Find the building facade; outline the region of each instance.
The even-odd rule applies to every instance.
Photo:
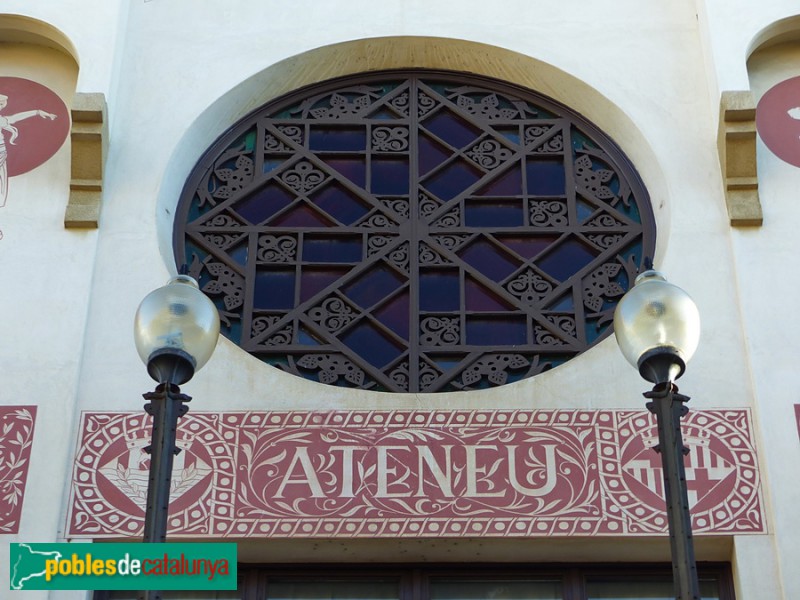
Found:
[[[610,332],[612,307],[648,259],[696,300],[702,319],[701,344],[679,385],[692,398],[684,424],[690,497],[704,592],[723,599],[800,598],[797,501],[798,399],[793,387],[799,321],[786,317],[800,288],[794,273],[800,150],[800,14],[789,1],[681,0],[656,6],[637,2],[501,2],[293,3],[83,0],[35,3],[6,0],[0,10],[0,254],[3,360],[0,514],[0,565],[9,563],[9,543],[120,540],[141,537],[147,427],[140,395],[153,387],[133,345],[132,318],[141,299],[185,265],[220,309],[224,332],[209,363],[182,390],[194,397],[180,428],[170,539],[237,541],[246,597],[311,597],[289,583],[348,574],[348,596],[365,580],[374,596],[397,597],[396,581],[422,595],[456,598],[468,580],[515,582],[518,597],[611,597],[633,581],[644,598],[661,597],[641,581],[669,580],[669,552],[653,426],[641,394],[649,387],[623,359]],[[87,592],[27,592],[30,598],[86,599]]]

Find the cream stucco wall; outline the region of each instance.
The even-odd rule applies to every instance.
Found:
[[[61,33],[68,53],[17,44],[0,48],[0,74],[16,75],[29,52],[36,52],[35,66],[47,72],[47,84],[69,102],[73,90],[106,94],[111,128],[100,228],[95,231],[67,231],[62,223],[69,185],[69,147],[29,176],[14,178],[13,200],[0,214],[4,238],[0,243],[2,329],[4,376],[2,403],[41,406],[21,533],[5,541],[53,541],[61,534],[68,490],[67,473],[79,410],[138,410],[151,383],[134,349],[130,322],[140,299],[174,272],[170,243],[171,216],[185,177],[204,149],[235,120],[274,96],[301,84],[364,69],[419,66],[458,69],[493,75],[534,87],[579,110],[613,137],[634,162],[651,194],[659,225],[657,265],[695,298],[704,320],[701,346],[681,384],[696,408],[752,407],[758,424],[771,533],[698,545],[699,558],[734,561],[739,599],[800,598],[800,574],[790,566],[800,558],[793,511],[800,488],[783,474],[797,462],[798,440],[792,409],[793,345],[800,331],[790,309],[800,287],[785,271],[798,249],[791,218],[800,216],[793,198],[800,173],[759,149],[760,182],[765,215],[763,228],[730,230],[715,142],[720,92],[751,87],[759,95],[785,72],[769,64],[768,52],[753,59],[749,79],[746,60],[760,31],[798,11],[791,1],[698,0],[646,3],[635,0],[565,1],[556,3],[400,0],[394,3],[297,1],[290,6],[240,0],[221,2],[193,0],[61,0],[49,2],[5,0],[0,11],[44,23]],[[195,410],[450,407],[499,407],[640,408],[644,385],[609,339],[559,369],[504,388],[464,394],[400,395],[348,391],[294,378],[262,364],[222,338],[209,364],[186,387]],[[608,560],[626,560],[631,552],[608,543],[594,549]],[[559,541],[563,559],[580,558],[587,547]],[[518,554],[510,546],[496,549],[489,559]],[[313,558],[308,547],[299,544],[293,559]],[[410,544],[407,561],[424,554],[419,545]],[[252,551],[254,556],[275,553],[268,544]],[[80,598],[82,594],[63,592],[49,598]],[[0,549],[0,565],[8,561],[5,544]],[[4,569],[0,589],[8,589]]]
[[[800,576],[795,568],[794,555],[798,547],[796,531],[800,530],[797,502],[800,497],[800,480],[792,475],[791,461],[787,463],[787,456],[798,455],[798,425],[789,418],[795,404],[800,402],[796,389],[799,350],[800,322],[795,315],[800,284],[792,275],[800,247],[795,227],[800,219],[800,206],[797,201],[797,190],[800,185],[800,170],[782,161],[770,152],[759,138],[757,149],[760,190],[764,212],[764,226],[756,230],[744,229],[735,231],[732,240],[754,390],[754,398],[763,431],[763,457],[772,490],[776,542],[786,598],[800,596]],[[756,51],[748,62],[750,86],[757,101],[772,86],[788,78],[800,76],[800,43],[794,42],[768,46]],[[800,34],[800,20],[793,19],[795,34]]]

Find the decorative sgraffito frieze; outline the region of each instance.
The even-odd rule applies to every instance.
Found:
[[[183,450],[176,458],[171,494],[170,535],[194,537],[525,537],[664,534],[667,529],[660,458],[652,449],[658,438],[652,415],[643,411],[539,410],[535,411],[388,411],[191,413],[179,424],[178,443]],[[67,538],[139,536],[142,532],[149,459],[142,449],[150,440],[149,420],[139,413],[85,413],[73,478]],[[683,421],[685,441],[692,451],[685,459],[693,523],[697,535],[766,532],[760,482],[748,410],[692,411]]]
[[[36,406],[1,406],[0,411],[0,533],[11,534],[18,533],[27,479],[36,413]]]

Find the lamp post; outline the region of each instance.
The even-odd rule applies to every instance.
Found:
[[[142,395],[148,402],[143,409],[153,417],[151,445],[144,450],[151,454],[145,517],[144,542],[157,543],[166,541],[170,489],[174,456],[180,451],[176,446],[177,420],[189,410],[185,403],[191,401],[190,397],[180,392],[179,385],[189,381],[197,370],[204,366],[213,352],[219,335],[219,314],[212,301],[199,290],[197,282],[189,275],[178,275],[169,281],[167,285],[152,292],[144,298],[137,311],[134,322],[134,335],[137,350],[150,375],[158,384],[155,391]],[[143,596],[146,600],[160,600],[160,592],[150,591]]]
[[[662,274],[653,270],[647,270],[638,276],[633,287],[618,304],[614,316],[614,330],[619,347],[627,360],[638,369],[642,377],[654,384],[652,391],[646,392],[648,410],[656,416],[659,444],[655,449],[661,456],[663,470],[675,592],[679,600],[700,600],[683,457],[690,452],[683,444],[679,420],[689,411],[685,404],[690,398],[679,393],[674,381],[682,375],[698,344],[700,329],[699,313],[695,304],[682,289],[668,282]]]

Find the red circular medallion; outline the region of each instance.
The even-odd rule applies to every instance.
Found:
[[[55,154],[65,140],[70,128],[70,121],[67,108],[61,98],[48,88],[38,83],[26,79],[14,77],[0,77],[0,153],[6,153],[6,175],[11,177],[25,173],[44,163]]]
[[[765,93],[757,105],[756,116],[756,124],[759,135],[770,150],[782,160],[792,165],[800,167],[800,77],[793,77],[777,84]]]

